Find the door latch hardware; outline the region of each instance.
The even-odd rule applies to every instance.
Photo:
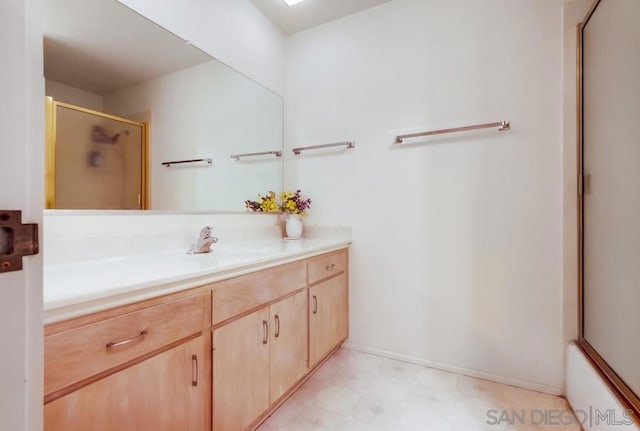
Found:
[[[23,266],[22,258],[26,256],[38,254],[39,250],[38,233],[38,224],[22,224],[22,215],[20,210],[0,210],[0,273],[16,271],[22,270]]]

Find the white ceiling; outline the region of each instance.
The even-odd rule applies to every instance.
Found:
[[[285,33],[290,34],[305,30],[330,21],[382,4],[392,0],[307,0],[290,7],[285,4],[284,0],[250,0],[260,11]]]
[[[44,0],[44,72],[46,78],[77,88],[99,94],[104,94],[213,59],[209,55],[187,44],[181,39],[114,0]]]

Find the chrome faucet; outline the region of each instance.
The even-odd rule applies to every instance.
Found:
[[[216,237],[212,236],[213,227],[206,226],[201,229],[199,237],[196,244],[187,251],[188,254],[193,254],[208,253],[212,250],[210,248],[212,244],[217,243],[219,239]]]

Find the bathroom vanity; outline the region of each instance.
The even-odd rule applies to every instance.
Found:
[[[221,256],[193,256],[198,270],[180,277],[168,277],[127,290],[122,286],[115,290],[94,290],[75,302],[72,296],[60,297],[45,309],[45,375],[44,422],[46,431],[79,430],[193,430],[238,431],[254,429],[304,382],[311,372],[335,351],[348,336],[348,243],[314,243],[310,240],[308,246],[300,245],[296,251],[277,251],[258,257],[221,265]]]

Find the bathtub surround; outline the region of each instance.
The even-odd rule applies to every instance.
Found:
[[[640,424],[629,424],[629,412],[618,400],[579,348],[574,344],[570,344],[567,349],[565,374],[566,384],[566,395],[568,400],[578,416],[588,418],[584,423],[584,431],[640,431]]]
[[[563,386],[562,203],[562,2],[469,0],[447,1],[396,0],[287,38],[285,148],[351,139],[359,143],[356,150],[314,157],[287,157],[284,187],[300,187],[314,197],[315,208],[308,221],[353,225],[351,304],[351,348],[387,355],[557,394]],[[511,120],[511,131],[503,133],[491,130],[424,139],[422,144],[391,147],[397,133],[444,128],[501,120]]]

